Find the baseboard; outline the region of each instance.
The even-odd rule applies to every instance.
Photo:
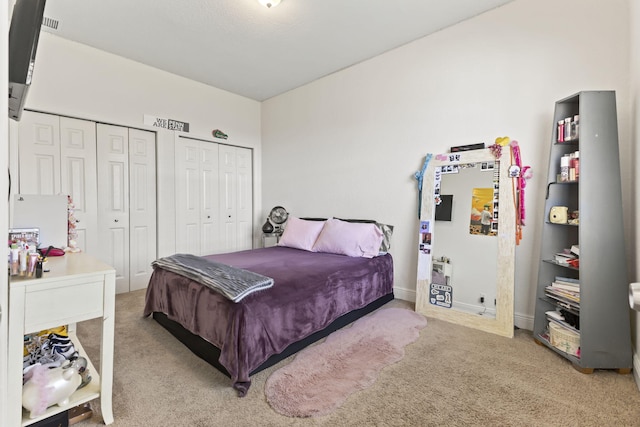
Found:
[[[526,330],[533,331],[534,327],[534,317],[530,315],[515,313],[514,318],[514,324],[517,328]]]
[[[639,390],[640,390],[640,356],[634,349],[633,356],[633,374],[636,385]]]
[[[534,325],[534,320],[533,316],[529,315],[522,314],[516,313],[514,316],[514,324],[517,328],[526,330],[533,331]],[[394,287],[394,292],[395,298],[415,303],[416,301],[416,291],[404,288]],[[634,372],[637,372],[637,369],[634,369]],[[640,360],[638,362],[640,365]]]
[[[395,298],[415,303],[416,301],[416,291],[403,288],[394,287],[394,292]]]

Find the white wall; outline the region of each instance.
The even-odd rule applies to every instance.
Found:
[[[509,4],[262,103],[263,217],[271,206],[283,205],[295,216],[334,216],[376,219],[396,226],[393,239],[396,296],[415,297],[416,265],[417,184],[412,174],[420,169],[426,153],[443,153],[451,146],[482,142],[491,144],[496,137],[506,135],[520,142],[524,164],[532,166],[534,175],[525,188],[526,214],[523,242],[517,247],[515,303],[516,325],[531,329],[534,306],[545,181],[555,101],[582,90],[617,90],[624,195],[630,195],[629,64],[629,0],[518,0]],[[628,224],[631,205],[624,206]]]
[[[173,177],[170,173],[173,169],[174,132],[144,125],[142,120],[145,114],[187,122],[191,125],[188,137],[212,141],[211,130],[220,129],[229,135],[229,139],[216,141],[254,149],[254,204],[260,209],[261,144],[260,127],[261,106],[259,102],[208,86],[74,42],[69,41],[43,31],[39,43],[33,81],[26,100],[25,108],[125,126],[158,131],[158,154],[161,159],[158,169],[159,190],[158,199],[159,207],[158,229],[162,230],[159,242],[159,257],[174,253],[175,217],[171,214],[174,209]],[[254,218],[255,235],[262,223]]]

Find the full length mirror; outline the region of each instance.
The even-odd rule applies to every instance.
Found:
[[[441,319],[509,337],[513,337],[513,307],[515,228],[515,208],[507,154],[496,160],[489,149],[437,155],[432,157],[424,171],[423,180],[418,252],[418,272],[416,310],[427,316]]]

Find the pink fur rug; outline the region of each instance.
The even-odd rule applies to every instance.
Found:
[[[419,336],[419,330],[426,326],[427,320],[421,315],[405,308],[383,308],[354,322],[352,326],[337,331],[327,337],[325,341],[317,345],[308,347],[299,352],[291,363],[274,372],[265,383],[266,399],[276,412],[291,417],[310,417],[326,415],[336,409],[353,393],[372,385],[383,368],[403,359],[405,346],[415,341]]]

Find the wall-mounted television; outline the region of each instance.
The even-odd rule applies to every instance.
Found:
[[[16,0],[13,10],[9,33],[9,56],[8,60],[9,70],[9,118],[19,121],[21,116],[29,86],[30,86],[33,73],[38,42],[42,23],[46,0]]]

